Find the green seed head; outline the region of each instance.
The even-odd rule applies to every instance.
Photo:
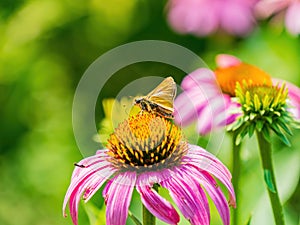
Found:
[[[238,130],[239,134],[237,140],[238,144],[247,134],[251,137],[255,130],[262,132],[267,140],[270,140],[270,135],[269,131],[272,130],[277,134],[283,142],[289,145],[289,142],[285,135],[285,133],[292,135],[292,134],[287,124],[291,123],[293,119],[287,109],[288,90],[285,85],[286,84],[273,86],[265,84],[261,85],[256,85],[251,82],[242,81],[242,84],[238,83],[236,85],[235,93],[239,104],[241,105],[242,115],[229,129],[232,130]]]

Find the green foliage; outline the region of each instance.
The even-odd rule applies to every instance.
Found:
[[[238,102],[241,106],[242,115],[238,118],[236,122],[229,126],[227,130],[237,131],[238,135],[236,139],[236,145],[240,144],[243,139],[248,133],[251,138],[255,130],[262,132],[266,140],[270,141],[270,130],[272,130],[280,139],[284,143],[290,147],[290,143],[285,134],[292,135],[291,127],[297,127],[298,122],[293,117],[288,108],[288,91],[285,87],[285,85],[280,86],[273,86],[248,84],[245,80],[243,84],[237,83],[236,88],[236,97]]]
[[[264,170],[264,178],[268,188],[271,192],[276,193],[276,191],[275,186],[273,181],[275,179],[273,178],[271,173],[270,170]]]

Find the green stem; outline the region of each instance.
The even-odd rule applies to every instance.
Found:
[[[156,219],[154,215],[149,212],[147,208],[143,205],[143,225],[155,225],[156,223]],[[158,192],[158,187],[160,187],[156,184],[154,184],[153,189]]]
[[[275,224],[278,225],[283,225],[285,224],[284,220],[283,209],[281,204],[280,201],[277,189],[272,158],[272,152],[271,143],[268,142],[265,138],[262,132],[260,132],[256,131],[260,152],[260,154],[264,171],[265,180],[267,187],[268,192],[272,207],[274,219],[275,219]]]
[[[241,160],[240,156],[241,144],[237,145],[236,144],[236,140],[238,133],[239,132],[235,132],[233,133],[232,142],[232,182],[235,192],[237,206],[238,206],[239,200],[239,181],[241,166]],[[238,217],[239,213],[238,211],[239,207],[234,208],[236,209],[232,209],[232,223],[233,225],[237,225],[238,223]]]

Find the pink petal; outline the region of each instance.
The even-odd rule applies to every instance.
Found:
[[[211,91],[211,93],[215,93],[220,91],[216,81],[215,74],[210,70],[206,68],[201,68],[194,71],[188,75],[184,78],[181,84],[181,87],[185,90],[189,90],[193,88],[201,89],[202,90]],[[212,90],[209,89],[211,88]]]
[[[106,178],[110,177],[112,174],[116,172],[117,171],[110,169],[112,168],[106,168],[106,169],[101,171],[101,175],[100,177],[97,173],[96,176],[98,177],[90,182],[88,187],[86,187],[85,192],[83,198],[85,201],[85,203],[89,201],[92,196],[99,190],[106,180]],[[102,175],[106,174],[105,175],[105,176]]]
[[[192,90],[183,92],[175,99],[174,104],[174,112],[175,122],[181,126],[185,126],[191,123],[192,121],[196,120],[198,115],[201,111],[207,104],[208,100],[204,93],[199,91],[200,90],[193,89]]]
[[[234,1],[227,1],[224,5],[220,11],[220,19],[222,28],[227,31],[227,32],[235,35],[244,36],[248,34],[252,31],[254,24],[255,21],[252,14],[252,9],[249,7],[243,4],[239,4],[238,2]]]
[[[224,166],[222,162],[218,160],[215,156],[201,148],[201,147],[193,145],[189,145],[189,149],[188,153],[184,159],[182,160],[185,162],[196,167],[197,168],[201,171],[202,170],[206,171],[214,176],[223,183],[228,190],[230,195],[230,205],[234,206],[235,208],[235,195],[233,187],[231,183],[231,175],[228,169]]]
[[[261,0],[256,4],[255,9],[255,13],[258,18],[266,18],[272,15],[273,14],[278,12],[282,10],[287,7],[290,3],[290,1],[286,0]]]
[[[222,93],[219,87],[216,82],[214,73],[208,69],[202,68],[197,70],[196,70],[184,78],[181,85],[185,91],[175,99],[174,105],[175,111],[174,115],[176,123],[184,126],[189,124],[194,120],[196,120],[211,100]]]
[[[94,155],[94,156],[89,157],[82,160],[78,163],[76,164],[84,166],[84,168],[77,166],[75,168],[72,175],[71,182],[66,195],[65,198],[64,206],[66,206],[67,201],[70,196],[72,192],[79,184],[79,183],[87,177],[92,176],[90,175],[95,173],[93,172],[99,172],[99,179],[108,179],[110,175],[107,175],[106,172],[102,174],[101,172],[105,169],[108,168],[113,174],[114,170],[110,168],[110,164],[107,160],[107,155],[100,158],[99,159],[98,155]]]
[[[236,108],[237,106],[231,102],[231,97],[222,93],[215,79],[215,74],[210,70],[205,68],[201,68],[196,70],[184,78],[181,85],[185,91],[178,96],[175,100],[174,105],[175,110],[174,115],[175,119],[175,123],[181,126],[185,126],[198,119],[197,129],[200,134],[206,134],[216,128],[225,126],[233,122],[239,114],[231,115],[231,113],[228,109]],[[225,62],[224,65],[228,65],[228,63],[237,62],[241,62],[236,58],[229,55],[219,55],[220,63]]]
[[[216,57],[216,61],[217,67],[222,68],[224,68],[240,64],[242,61],[236,57],[231,55],[225,54],[218,54]]]
[[[138,181],[137,181],[140,186],[148,186],[152,187],[154,184],[158,184],[163,181],[170,178],[172,176],[170,170],[164,169],[166,170],[160,170],[159,172],[151,171],[141,173],[138,177]]]
[[[229,98],[225,98],[225,95],[221,94],[220,95],[216,97],[209,100],[208,103],[198,116],[197,127],[198,132],[201,134],[206,134],[210,132],[224,123],[227,119],[227,108],[229,104],[227,103],[228,99]]]
[[[181,211],[185,218],[189,220],[191,224],[196,225],[200,224],[205,225],[209,225],[210,221],[210,217],[208,203],[205,194],[199,184],[194,181],[189,175],[180,169],[175,169],[174,167],[173,172],[175,172],[170,179],[166,180],[161,183],[162,186],[169,190],[170,195],[178,207]]]
[[[97,176],[97,172],[100,172],[98,171],[93,171],[85,177],[75,186],[70,186],[65,197],[64,202],[63,211],[65,212],[66,205],[69,198],[69,203],[70,213],[72,220],[75,225],[77,225],[78,215],[78,206],[80,199],[81,195],[91,186],[93,186],[93,183],[97,182],[101,182],[102,185],[106,180],[108,178],[106,177]],[[103,172],[103,170],[107,170],[107,174],[112,173],[110,174],[115,173],[109,168],[107,168],[103,169],[102,167],[101,172]],[[99,189],[101,187],[100,184],[97,188]]]
[[[202,107],[203,103],[198,101],[196,106],[194,103],[195,102],[191,100],[193,99],[189,96],[189,92],[184,92],[177,96],[174,102],[174,117],[175,123],[181,126],[185,126],[189,125],[192,121],[196,120],[197,116],[197,107],[203,108]]]
[[[107,218],[106,224],[111,225],[125,225],[127,220],[128,212],[133,190],[135,185],[136,179],[136,172],[125,172],[119,174],[112,179],[108,190],[107,188],[104,196],[107,205],[106,210],[106,220]]]
[[[179,222],[180,218],[178,214],[172,205],[166,200],[159,195],[156,191],[151,189],[149,186],[139,185],[137,187],[137,191],[140,193],[142,202],[145,207],[156,217],[161,220],[169,224],[175,225]]]
[[[151,213],[161,220],[169,224],[177,224],[180,219],[178,214],[171,204],[163,198],[155,191],[150,188],[155,184],[159,184],[163,181],[169,179],[171,175],[169,170],[162,170],[158,172],[150,171],[152,172],[145,172],[139,175],[137,181],[136,186],[137,190],[141,195],[142,201],[143,203]]]
[[[236,102],[232,101],[232,99],[229,95],[225,94],[223,94],[223,98],[224,96],[226,106],[225,117],[224,116],[220,117],[219,115],[219,120],[218,118],[216,127],[223,127],[228,125],[236,121],[238,117],[239,117],[243,114],[240,112],[241,106],[241,105]]]
[[[99,155],[95,155],[82,160],[77,164],[86,166],[84,167],[75,167],[74,171],[72,176],[71,183],[66,193],[63,205],[63,214],[66,215],[65,212],[66,206],[69,199],[70,212],[73,222],[75,225],[77,224],[78,210],[78,206],[81,196],[85,191],[90,192],[88,197],[91,197],[101,186],[111,175],[116,172],[111,168],[110,163],[103,158],[99,159]],[[98,184],[95,186],[96,182]]]
[[[286,14],[285,22],[287,30],[291,33],[291,34],[296,35],[300,34],[300,2],[298,1],[294,1],[288,8]]]
[[[229,207],[226,199],[221,189],[211,175],[205,171],[200,171],[188,165],[186,167],[193,176],[205,189],[209,195],[212,199],[222,219],[223,223],[223,224],[228,225],[230,224],[230,216]]]
[[[290,110],[293,115],[295,119],[300,120],[300,88],[293,84],[289,82],[279,79],[273,78],[272,80],[274,85],[285,83],[289,93],[290,103],[292,107]]]
[[[194,33],[198,35],[203,36],[207,35],[215,31],[218,25],[218,17],[216,13],[214,13],[214,8],[213,4],[209,4],[208,0],[173,0],[169,5],[168,20],[170,24],[177,32],[182,33]]]
[[[108,155],[106,154],[107,150],[106,149],[104,150],[98,150],[96,154],[96,155],[85,158],[80,161],[81,162],[76,163],[76,165],[72,174],[72,180],[85,175],[88,171],[89,170],[97,169],[101,164],[105,164],[109,165],[110,164],[108,161]],[[82,170],[82,168],[88,168],[88,170]]]

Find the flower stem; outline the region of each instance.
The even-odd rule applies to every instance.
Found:
[[[278,225],[283,225],[285,224],[284,219],[283,210],[279,197],[276,185],[276,183],[272,158],[272,152],[271,143],[268,142],[265,138],[262,132],[256,131],[260,152],[260,154],[264,171],[264,176],[268,192],[272,207],[274,219],[275,219],[275,224]]]
[[[156,223],[156,219],[154,215],[149,212],[147,208],[143,205],[143,225],[155,225]],[[158,192],[158,185],[156,184],[154,184],[153,187],[154,190]]]
[[[237,206],[238,206],[239,200],[239,179],[241,167],[241,160],[240,156],[241,144],[236,145],[236,140],[238,133],[239,132],[233,132],[232,141],[232,182],[235,192]],[[237,225],[238,223],[238,216],[239,212],[238,211],[239,207],[236,207],[236,208],[232,210],[232,223],[233,225]]]

